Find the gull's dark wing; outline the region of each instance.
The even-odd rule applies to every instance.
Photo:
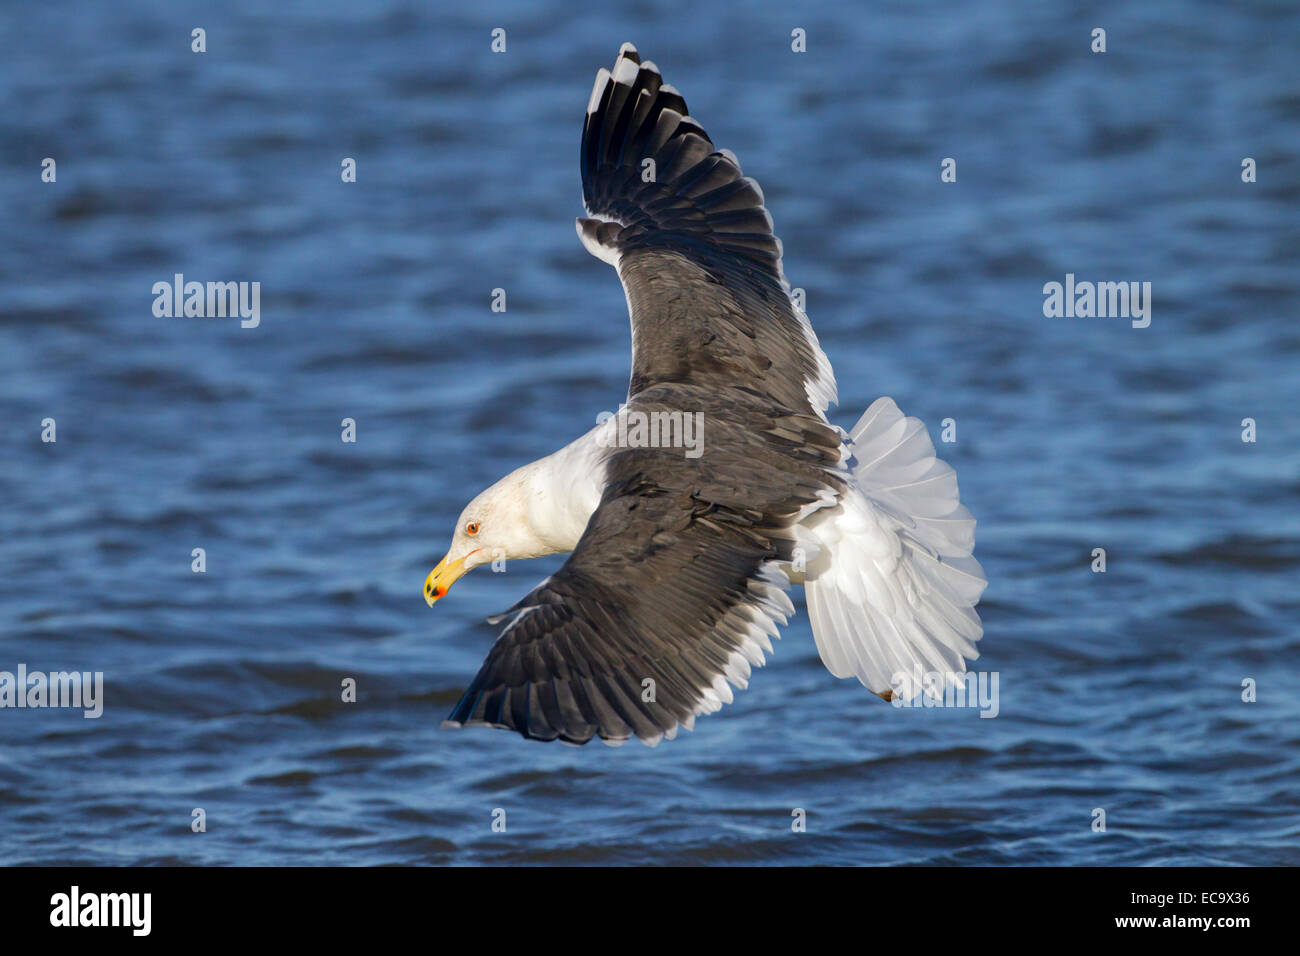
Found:
[[[690,459],[677,447],[616,450],[609,461],[604,494],[578,545],[562,568],[502,617],[509,621],[448,722],[513,729],[530,738],[582,744],[597,736],[613,744],[636,736],[652,744],[733,699],[728,684],[743,688],[792,608],[783,590],[789,582],[776,565],[792,559],[794,525],[801,508],[836,492],[839,438],[808,413],[777,410],[755,396],[720,398],[706,387],[663,385],[645,391],[628,412],[708,407],[703,420],[704,455]]]
[[[582,141],[581,166],[585,207],[592,218],[578,220],[578,231],[589,251],[617,268],[627,295],[632,325],[633,362],[629,398],[655,383],[670,382],[755,389],[786,408],[820,412],[836,399],[834,377],[807,319],[791,300],[781,265],[781,246],[757,182],[744,176],[733,153],[716,150],[703,128],[689,116],[685,101],[650,62],[641,63],[634,47],[625,43],[612,71],[599,71],[588,108]]]

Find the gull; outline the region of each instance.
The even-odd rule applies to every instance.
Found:
[[[848,433],[828,422],[825,410],[837,399],[834,374],[807,317],[792,299],[763,193],[729,150],[717,150],[680,95],[631,44],[623,44],[612,70],[600,69],[586,111],[580,162],[586,215],[575,222],[584,248],[615,268],[625,291],[631,323],[631,377],[621,410],[555,453],[518,468],[473,498],[460,514],[446,555],[424,582],[431,607],[465,573],[488,562],[569,553],[564,565],[493,622],[504,627],[444,726],[485,726],[512,730],[537,741],[622,743],[635,737],[652,746],[733,700],[732,688],[743,689],[795,609],[786,591],[802,584],[817,650],[831,675],[855,679],[884,700],[924,693],[920,674],[959,681],[983,631],[975,607],[987,581],[973,553],[975,521],[961,504],[954,470],[938,459],[924,425],[885,396],[874,401]],[[697,424],[693,451],[681,447],[686,422]]]

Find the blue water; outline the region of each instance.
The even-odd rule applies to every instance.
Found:
[[[106,703],[98,721],[73,710],[0,710],[0,863],[906,863],[1085,864],[1300,863],[1300,368],[1300,15],[1293,3],[827,4],[661,2],[581,14],[568,3],[478,3],[456,13],[416,3],[6,4],[0,16],[0,669],[103,671]],[[577,437],[626,393],[628,326],[618,279],[577,242],[579,128],[593,75],[627,39],[656,61],[705,126],[763,185],[797,285],[839,378],[842,426],[883,393],[926,421],[979,523],[977,554],[989,575],[979,669],[1000,674],[1000,711],[893,708],[822,668],[802,610],[737,702],[660,748],[540,745],[498,731],[438,729],[494,639],[483,618],[512,604],[560,559],[471,574],[431,611],[420,591],[465,501],[500,475]],[[1152,322],[1044,317],[1042,285],[1069,274],[1088,280],[1152,282]],[[151,286],[180,272],[189,279],[261,281],[261,320],[155,318]],[[1088,51],[1094,26],[1107,29],[1108,53]],[[190,52],[192,27],[206,28],[208,53]],[[957,183],[940,183],[942,158],[957,159]],[[489,51],[492,27],[507,29],[506,53]],[[342,158],[357,159],[358,182],[340,182]],[[40,182],[42,158],[57,159],[57,182]],[[1241,182],[1242,157],[1257,160],[1258,182]],[[356,419],[358,442],[340,441],[341,419]],[[790,52],[793,28],[807,30],[808,52]],[[357,703],[340,702],[345,677],[358,681]],[[942,419],[956,420],[956,443],[939,442]],[[507,289],[507,312],[488,308],[495,287]],[[791,832],[792,809],[807,811],[807,833]],[[42,419],[56,420],[57,442],[40,441]],[[190,832],[193,809],[206,811],[207,833]]]

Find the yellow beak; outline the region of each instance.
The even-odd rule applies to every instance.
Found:
[[[438,600],[446,594],[452,584],[465,574],[465,565],[468,555],[464,558],[449,562],[447,556],[430,572],[425,581],[424,588],[425,599],[430,608]]]

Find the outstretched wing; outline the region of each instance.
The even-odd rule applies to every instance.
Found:
[[[689,116],[685,102],[651,62],[641,63],[634,46],[624,43],[612,72],[599,70],[588,108],[580,154],[584,199],[590,219],[578,219],[578,233],[592,254],[616,266],[626,291],[632,325],[633,364],[629,397],[658,382],[672,382],[757,389],[786,408],[822,412],[835,398],[834,376],[805,315],[793,305],[781,266],[781,246],[757,182],[743,174],[733,153],[716,150],[702,127]]]
[[[704,455],[689,459],[680,448],[621,449],[610,459],[603,498],[578,545],[562,568],[508,612],[509,622],[447,723],[511,728],[530,738],[582,744],[595,737],[618,744],[635,735],[651,745],[733,699],[729,684],[742,689],[793,608],[783,590],[789,582],[776,565],[793,558],[793,526],[803,508],[834,493],[839,438],[813,415],[770,410],[751,397],[720,400],[699,386],[656,386],[628,407],[633,412],[713,406],[704,419]]]

